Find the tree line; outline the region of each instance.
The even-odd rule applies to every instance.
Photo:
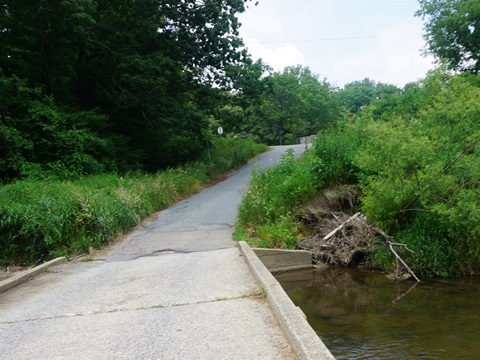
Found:
[[[353,82],[340,89],[303,66],[294,66],[275,72],[260,61],[253,62],[238,33],[240,25],[236,16],[252,5],[251,0],[36,0],[0,0],[0,179],[3,183],[16,179],[47,176],[70,177],[88,174],[139,170],[151,172],[195,160],[203,150],[214,129],[221,125],[228,134],[249,134],[259,141],[270,145],[295,143],[297,137],[311,135],[332,125],[346,114],[356,113],[374,99],[403,91],[393,85],[377,83],[369,79]],[[421,9],[417,15],[425,18],[428,49],[455,70],[478,71],[478,7],[474,1],[420,1]]]
[[[214,127],[222,125],[228,133],[246,133],[254,135],[258,141],[270,144],[294,142],[296,137],[314,133],[333,122],[338,112],[337,106],[332,99],[333,87],[302,66],[289,68],[280,73],[271,72],[261,61],[253,62],[238,35],[238,14],[246,10],[249,0],[81,0],[0,0],[0,178],[4,183],[18,178],[50,176],[67,177],[108,172],[121,172],[133,170],[154,171],[197,159]]]
[[[2,86],[0,135],[2,164],[0,177],[8,179],[48,170],[77,174],[132,169],[154,170],[192,159],[202,148],[201,133],[208,125],[202,104],[203,92],[208,91],[212,83],[221,81],[221,74],[226,64],[237,66],[249,60],[238,36],[238,22],[235,15],[245,10],[245,0],[194,1],[132,0],[38,0],[1,0],[0,5],[0,75]]]

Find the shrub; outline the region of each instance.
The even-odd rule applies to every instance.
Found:
[[[319,178],[328,186],[343,184],[356,183],[359,171],[357,166],[354,163],[354,157],[361,141],[359,134],[348,127],[346,123],[339,123],[337,127],[319,134],[315,140],[313,150],[316,156],[312,163],[314,167],[314,171],[318,173]]]
[[[480,270],[480,210],[479,190],[480,178],[480,130],[478,126],[480,115],[480,89],[461,76],[449,76],[431,99],[415,116],[406,118],[396,117],[388,121],[365,118],[351,126],[360,131],[365,130],[364,142],[357,152],[354,163],[362,172],[362,212],[398,240],[409,245],[416,255],[405,254],[418,272],[427,276],[440,276],[469,274]]]

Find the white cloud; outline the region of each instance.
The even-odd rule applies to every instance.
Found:
[[[284,44],[269,46],[259,43],[256,39],[251,39],[245,37],[244,42],[255,60],[262,58],[263,62],[271,66],[274,70],[279,71],[283,70],[286,66],[296,65],[305,63],[305,57],[301,51],[296,46],[289,44]]]
[[[421,55],[421,50],[424,46],[424,41],[421,35],[421,24],[415,18],[412,21],[397,25],[383,31],[385,36],[378,39],[375,45],[375,55],[380,59],[375,70],[380,80],[387,81],[394,84],[403,85],[408,82],[414,81],[425,76],[428,70],[432,69],[433,57],[425,57]]]
[[[425,76],[428,70],[433,69],[432,58],[423,58],[420,51],[425,45],[422,36],[422,21],[412,16],[418,8],[417,0],[402,0],[402,2],[385,2],[378,0],[366,0],[361,4],[352,4],[350,0],[339,0],[335,2],[324,0],[304,0],[300,6],[294,0],[262,0],[257,7],[252,8],[242,15],[241,21],[246,26],[239,30],[255,60],[261,58],[278,71],[287,66],[302,64],[334,84],[341,86],[349,82],[367,77],[373,80],[402,86]]]

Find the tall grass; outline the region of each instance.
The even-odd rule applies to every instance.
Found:
[[[297,226],[295,219],[290,216],[299,206],[315,195],[322,183],[317,169],[312,163],[316,159],[313,152],[308,152],[298,160],[295,159],[291,148],[284,156],[279,165],[266,171],[255,173],[252,178],[249,189],[240,206],[237,226],[235,232],[235,239],[240,240],[246,240],[256,247],[296,248],[298,243]]]
[[[18,181],[0,188],[0,265],[29,265],[61,255],[68,256],[89,252],[90,248],[99,248],[140,223],[145,217],[170,205],[198,191],[217,177],[245,163],[252,157],[267,149],[249,140],[218,139],[213,143],[210,160],[205,160],[150,175],[141,173],[134,173],[121,176],[110,174],[85,177],[76,181],[63,181],[52,179],[37,181]]]

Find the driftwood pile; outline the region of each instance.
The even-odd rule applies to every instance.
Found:
[[[335,214],[322,214],[316,229],[318,232],[302,241],[300,248],[312,251],[317,262],[325,263],[331,265],[354,266],[358,265],[363,259],[366,253],[373,249],[373,237],[368,230],[368,225],[363,217],[358,215],[358,213],[351,217],[346,216],[343,214]],[[333,225],[337,227],[332,230]]]
[[[361,264],[364,260],[367,253],[373,250],[375,238],[383,238],[390,250],[396,256],[397,266],[397,271],[394,278],[403,279],[412,276],[419,281],[415,275],[394,249],[394,246],[402,247],[410,251],[404,244],[395,243],[392,238],[379,229],[373,227],[361,213],[351,214],[356,205],[358,190],[354,187],[343,187],[327,190],[313,202],[304,208],[300,217],[308,232],[298,248],[312,251],[315,261],[322,264],[351,267]],[[409,275],[402,274],[399,262],[408,271]]]

